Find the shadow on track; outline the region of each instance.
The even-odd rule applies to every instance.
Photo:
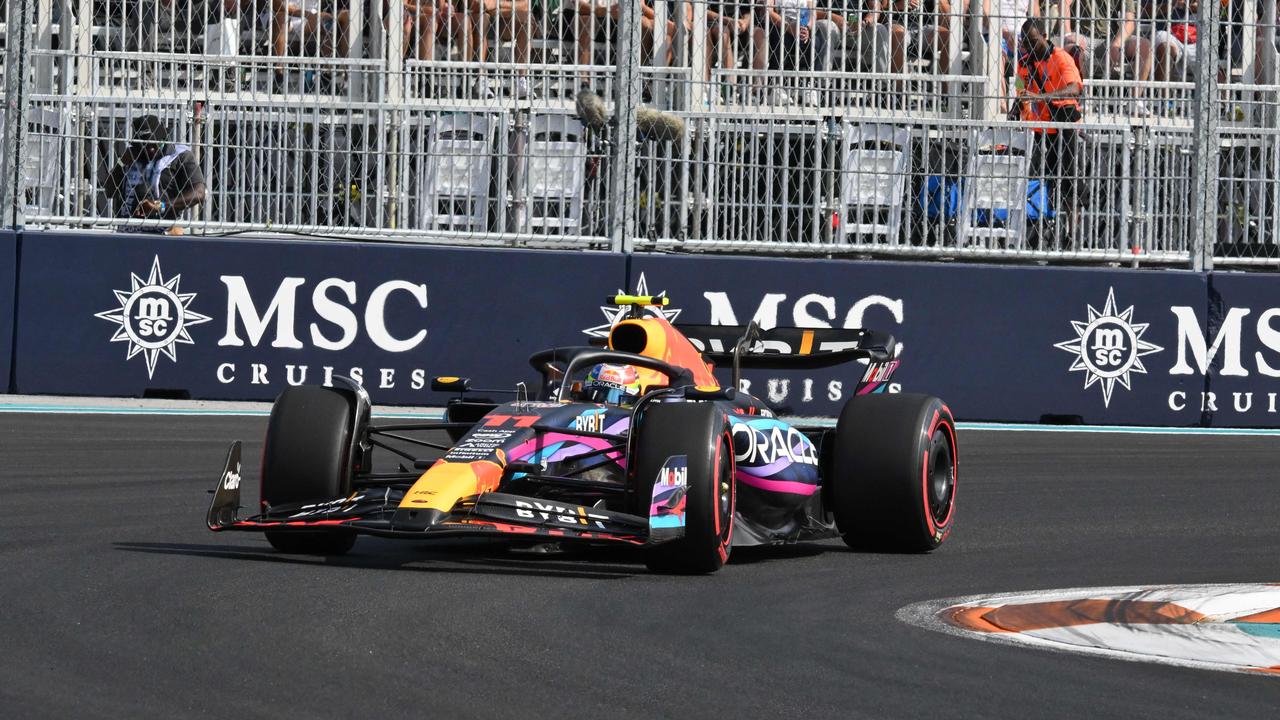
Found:
[[[430,548],[366,539],[356,552],[339,556],[317,556],[282,553],[268,547],[215,544],[137,542],[113,542],[115,549],[132,552],[203,557],[253,562],[280,563],[344,568],[463,574],[486,574],[603,580],[616,580],[638,575],[650,575],[638,550],[629,548],[568,548],[539,551],[538,547],[530,548],[513,547],[499,543],[460,543]],[[803,543],[795,545],[742,547],[734,550],[729,565],[747,565],[816,557],[830,552],[843,553],[852,552],[843,546]]]
[[[833,552],[838,553],[850,552],[848,548],[842,545],[825,545],[803,542],[789,545],[763,545],[757,546],[735,547],[729,561],[729,565],[746,565],[803,558],[810,558]]]
[[[595,550],[547,553],[520,551],[517,558],[502,558],[496,553],[513,552],[502,545],[456,545],[428,550],[394,547],[399,543],[387,543],[375,552],[355,552],[347,555],[330,557],[285,554],[267,547],[181,543],[113,542],[115,549],[131,552],[213,558],[242,561],[292,564],[346,568],[457,574],[488,574],[600,580],[615,580],[648,573],[644,567],[622,564],[630,560],[639,561],[638,556]],[[589,569],[583,568],[586,562],[593,563]]]

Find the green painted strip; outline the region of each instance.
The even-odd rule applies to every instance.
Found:
[[[1274,639],[1280,639],[1280,623],[1262,623],[1240,622],[1232,621],[1232,624],[1241,631],[1253,636]]]

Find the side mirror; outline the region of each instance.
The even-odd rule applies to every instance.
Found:
[[[689,400],[721,400],[732,401],[736,396],[736,392],[734,388],[730,387],[725,388],[696,386],[685,389],[684,397]]]
[[[470,388],[470,382],[468,378],[464,378],[451,376],[441,376],[432,378],[431,387],[432,391],[445,392],[453,391],[460,392],[467,392]]]

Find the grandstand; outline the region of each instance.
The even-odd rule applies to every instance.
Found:
[[[0,38],[32,84],[20,107],[28,133],[21,153],[23,210],[27,226],[106,228],[124,225],[102,181],[126,151],[133,119],[154,114],[168,123],[171,139],[190,145],[208,179],[208,198],[179,223],[185,233],[280,232],[468,244],[609,248],[610,225],[621,211],[636,217],[635,248],[1183,264],[1190,262],[1199,228],[1208,230],[1218,262],[1280,264],[1280,119],[1275,0],[1226,0],[1201,7],[1183,0],[983,0],[744,0],[617,3],[583,0],[22,0],[32,6],[30,53],[11,52],[21,33],[6,25]],[[1022,21],[1042,16],[1052,43],[1069,51],[1084,76],[1080,123],[1033,122],[1015,117],[1028,59],[1019,49]],[[643,102],[684,119],[686,130],[678,139],[641,139],[632,163],[617,167],[618,126],[590,127],[579,118],[574,97],[585,85],[612,103],[625,68],[638,68]],[[1058,177],[1044,163],[1045,127],[1079,131],[1074,163]],[[634,53],[618,31],[623,8],[635,8],[640,27]],[[612,206],[609,187],[625,173],[637,190],[622,208]],[[1217,189],[1197,207],[1193,195],[1205,178]],[[1068,179],[1079,189],[1073,203],[1054,189]]]

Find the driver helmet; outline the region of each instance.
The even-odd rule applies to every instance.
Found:
[[[628,404],[640,396],[642,390],[641,374],[636,366],[622,364],[598,364],[591,369],[583,383],[582,390],[582,397],[585,401],[619,405]]]

